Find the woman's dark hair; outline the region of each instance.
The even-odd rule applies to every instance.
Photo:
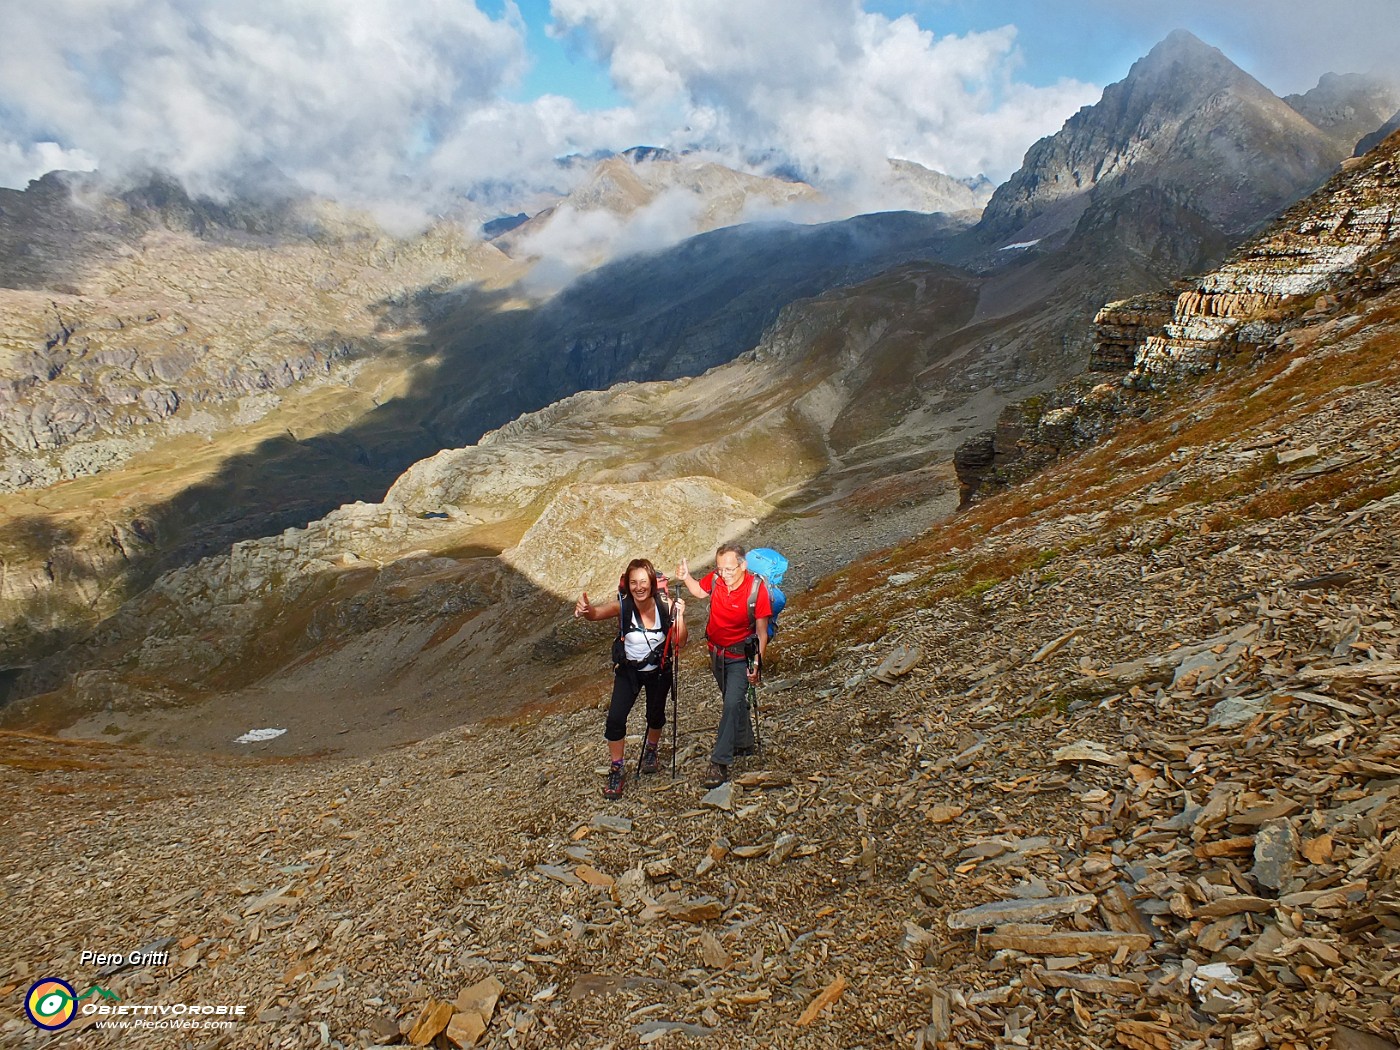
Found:
[[[654,597],[658,588],[657,572],[653,565],[648,559],[642,558],[632,559],[628,565],[624,577],[624,582],[629,586],[632,573],[638,569],[644,570],[647,574],[650,586],[649,597]]]

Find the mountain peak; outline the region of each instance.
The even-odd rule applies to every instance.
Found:
[[[1220,50],[1207,44],[1188,30],[1181,27],[1172,31],[1149,51],[1140,62],[1160,61],[1168,56],[1175,57],[1195,55],[1204,58],[1215,56],[1224,57]]]
[[[1149,85],[1154,89],[1169,88],[1180,94],[1196,95],[1226,84],[1247,83],[1265,90],[1255,79],[1241,69],[1220,50],[1204,42],[1187,30],[1177,28],[1134,63],[1120,86],[1136,88]]]
[[[1182,200],[1223,230],[1242,232],[1320,182],[1351,148],[1344,148],[1213,47],[1184,30],[1176,30],[1134,64],[1125,79],[1107,87],[1098,103],[1073,115],[1058,133],[1031,146],[1021,169],[995,193],[984,214],[984,230],[996,237],[1020,240],[1043,237],[1073,227],[1093,200],[1148,185],[1189,198]]]
[[[1305,93],[1286,96],[1283,101],[1321,130],[1335,139],[1349,151],[1361,141],[1372,135],[1400,110],[1400,84],[1386,77],[1357,73],[1339,74],[1330,72],[1323,75],[1316,86]]]

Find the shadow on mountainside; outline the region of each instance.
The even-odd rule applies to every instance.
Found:
[[[572,620],[572,603],[542,591],[487,551],[484,556],[456,558],[410,557],[383,565],[364,563],[297,574],[264,598],[250,598],[237,610],[215,608],[213,591],[192,594],[184,604],[150,591],[134,600],[133,616],[117,618],[51,662],[26,684],[55,689],[12,702],[0,711],[5,726],[156,747],[278,756],[373,752],[468,722],[596,701],[606,669],[609,628]],[[273,740],[240,745],[235,738],[263,726],[286,730]],[[122,663],[134,653],[139,664]]]

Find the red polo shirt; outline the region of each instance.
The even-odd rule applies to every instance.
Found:
[[[709,594],[709,616],[705,636],[714,645],[727,648],[740,645],[755,632],[749,618],[748,601],[752,581],[757,580],[759,586],[754,612],[755,619],[771,617],[772,607],[768,589],[762,579],[746,571],[735,589],[730,590],[722,578],[712,571],[697,581],[700,588]]]

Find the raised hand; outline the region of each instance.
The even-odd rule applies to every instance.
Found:
[[[575,618],[584,617],[589,619],[592,611],[592,607],[585,591],[582,596],[576,604],[574,612]]]

